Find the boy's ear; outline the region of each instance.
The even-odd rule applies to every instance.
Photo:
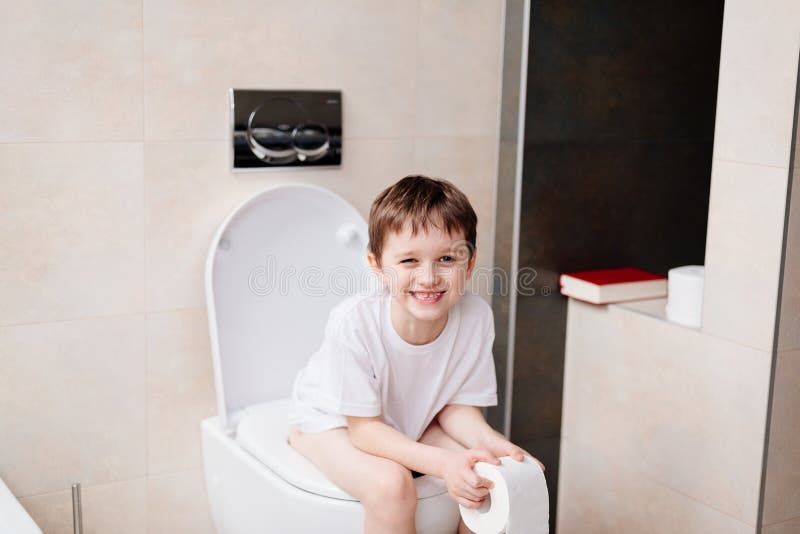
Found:
[[[377,258],[374,253],[368,251],[367,258],[368,262],[370,266],[375,273],[380,276],[382,274],[382,270]]]
[[[472,255],[468,263],[468,266],[466,274],[466,279],[469,279],[475,266],[477,254],[477,248],[475,247],[472,251]]]

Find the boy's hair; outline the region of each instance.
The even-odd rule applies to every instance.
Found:
[[[459,230],[463,231],[469,248],[469,257],[472,257],[476,242],[477,216],[466,196],[449,181],[418,175],[409,175],[384,190],[373,202],[369,216],[369,252],[373,253],[380,264],[385,239],[389,232],[402,232],[405,224],[410,222],[412,235],[416,235],[419,230],[427,230],[431,225],[452,235]]]

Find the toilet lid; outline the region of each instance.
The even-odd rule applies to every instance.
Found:
[[[224,428],[233,429],[238,412],[249,405],[290,396],[294,378],[320,344],[330,309],[347,296],[376,289],[377,280],[366,260],[367,226],[362,216],[346,200],[319,186],[294,184],[272,187],[239,206],[221,225],[211,244],[206,265],[206,296],[219,418]]]
[[[243,412],[236,431],[236,441],[243,448],[272,470],[275,474],[296,487],[309,492],[328,497],[345,500],[358,500],[334,484],[312,463],[290,446],[287,440],[289,428],[288,415],[291,399],[282,399],[248,407]],[[426,475],[415,479],[418,499],[436,496],[447,492],[446,485],[442,479]]]

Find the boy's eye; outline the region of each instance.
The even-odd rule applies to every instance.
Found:
[[[408,258],[408,259],[401,260],[400,264],[401,263],[404,263],[416,261],[412,258]]]
[[[440,259],[445,262],[447,263],[454,262],[455,260],[453,257],[449,256],[444,256]]]

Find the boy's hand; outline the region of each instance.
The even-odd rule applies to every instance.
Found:
[[[475,509],[479,508],[493,484],[491,480],[480,477],[473,470],[475,463],[482,461],[496,465],[501,464],[500,460],[487,450],[481,449],[468,449],[463,451],[453,452],[446,458],[443,468],[443,478],[446,483],[450,496],[459,504],[466,508]]]
[[[490,437],[485,440],[484,447],[494,455],[498,457],[509,456],[515,460],[520,462],[524,460],[524,455],[528,456],[538,463],[543,472],[545,471],[544,465],[530,453],[507,440],[503,436],[498,433]]]

